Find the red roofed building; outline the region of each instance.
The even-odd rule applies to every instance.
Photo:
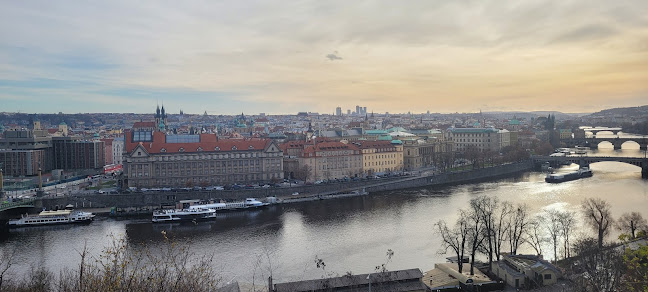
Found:
[[[127,178],[127,185],[133,187],[178,187],[220,185],[237,183],[241,184],[267,182],[278,179],[283,179],[283,155],[281,149],[270,139],[220,139],[214,134],[180,135],[170,135],[142,127],[126,131],[124,137],[124,173]]]
[[[287,175],[291,177],[302,179],[308,181],[313,181],[349,177],[354,177],[362,174],[362,156],[359,148],[355,145],[329,141],[321,142],[290,141],[279,146],[289,155],[288,159],[296,160],[296,163],[290,165],[290,169],[285,169]]]

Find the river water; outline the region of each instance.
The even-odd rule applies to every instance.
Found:
[[[55,272],[64,267],[74,268],[79,262],[78,252],[86,245],[92,254],[98,254],[110,241],[112,237],[125,238],[128,243],[158,246],[163,243],[162,231],[198,256],[214,255],[214,264],[226,281],[233,279],[250,283],[253,278],[262,283],[271,269],[276,282],[318,278],[324,273],[313,263],[316,256],[326,262],[326,272],[341,275],[349,271],[357,274],[372,272],[375,266],[385,263],[387,249],[395,251],[387,269],[419,268],[424,271],[431,269],[438,262],[444,262],[446,256],[439,253],[440,241],[434,230],[434,223],[443,218],[450,223],[456,220],[459,209],[466,207],[470,199],[483,194],[518,203],[527,203],[532,213],[538,213],[547,208],[563,209],[578,212],[580,201],[590,197],[599,197],[611,202],[613,215],[618,218],[623,212],[638,211],[648,219],[648,181],[641,179],[640,167],[614,162],[603,162],[590,165],[595,175],[590,178],[558,184],[544,183],[544,174],[535,172],[522,174],[515,177],[488,182],[447,187],[388,192],[360,197],[271,206],[267,209],[224,214],[214,221],[195,224],[151,224],[149,218],[122,220],[99,218],[89,225],[79,226],[34,227],[7,231],[0,235],[0,250],[5,254],[15,248],[17,261],[13,274],[20,274],[33,266],[42,265]],[[621,150],[601,149],[593,152],[601,155],[644,156],[639,150]],[[594,235],[589,229],[579,224],[578,233]],[[547,258],[553,258],[549,246],[544,250]],[[576,169],[576,164],[560,170]],[[615,231],[610,238],[617,237]]]

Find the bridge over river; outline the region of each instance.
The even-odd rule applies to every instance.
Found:
[[[592,163],[607,161],[619,162],[631,164],[642,168],[642,178],[648,179],[648,158],[636,157],[627,157],[605,156],[544,156],[536,155],[531,157],[537,165],[546,162],[550,163],[555,164],[562,162],[569,162],[578,164],[581,166],[586,166]]]

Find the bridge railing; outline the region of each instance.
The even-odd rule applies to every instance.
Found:
[[[25,199],[18,201],[8,202],[0,204],[0,212],[3,211],[17,207],[26,206],[33,206],[35,199],[31,198],[33,199]]]

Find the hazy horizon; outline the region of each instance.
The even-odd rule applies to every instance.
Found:
[[[90,3],[39,1],[7,1],[0,12],[0,37],[7,41],[0,46],[0,99],[3,112],[50,112],[54,113],[119,112],[149,113],[162,102],[169,112],[222,114],[249,113],[284,114],[303,111],[333,113],[338,105],[345,111],[366,105],[368,112],[439,112],[443,113],[493,111],[559,111],[567,113],[592,113],[603,109],[644,105],[648,95],[648,2],[636,0],[606,1],[466,1],[417,1],[395,4],[387,1],[302,1],[298,2],[266,1],[181,2],[176,3],[116,1]]]

